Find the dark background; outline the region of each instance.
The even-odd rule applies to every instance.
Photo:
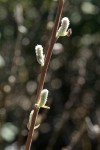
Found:
[[[99,130],[100,122],[100,0],[66,0],[64,6],[62,17],[68,17],[70,21],[70,28],[72,28],[73,34],[69,37],[60,37],[55,45],[44,87],[49,90],[48,105],[52,108],[48,110],[41,109],[37,121],[42,124],[35,132],[33,139],[32,150],[96,150],[100,150],[100,128]],[[44,53],[46,53],[47,44],[50,39],[51,31],[53,26],[58,4],[58,0],[0,0],[0,150],[12,150],[23,149],[27,136],[28,131],[27,126],[28,119],[30,112],[34,107],[35,100],[40,71],[41,71],[40,67],[36,60],[35,53],[35,46],[38,44],[42,44],[44,48]]]

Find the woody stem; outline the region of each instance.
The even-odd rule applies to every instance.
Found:
[[[63,8],[64,0],[59,0],[58,8],[56,17],[55,22],[52,33],[51,38],[51,40],[47,50],[47,53],[45,63],[43,67],[42,68],[40,79],[37,92],[36,103],[38,103],[42,89],[43,89],[45,79],[48,67],[52,53],[53,47],[57,39],[56,36],[56,32],[58,28],[61,18]],[[27,139],[26,144],[25,150],[30,150],[32,139],[34,133],[34,129],[35,123],[39,110],[40,109],[35,106],[34,108],[34,112],[32,116],[31,126],[30,127]]]

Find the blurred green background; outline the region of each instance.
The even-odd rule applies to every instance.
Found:
[[[70,21],[70,28],[72,28],[73,34],[69,37],[63,37],[59,38],[56,44],[55,44],[44,87],[49,90],[48,104],[51,108],[50,111],[41,109],[37,121],[42,124],[35,132],[31,150],[96,150],[100,150],[100,0],[66,0],[64,6],[62,17],[68,17]],[[0,0],[0,150],[23,150],[24,148],[28,132],[27,125],[30,112],[34,106],[38,82],[41,69],[35,58],[35,46],[38,44],[42,44],[44,48],[44,52],[46,53],[46,49],[49,41],[58,5],[58,0]]]

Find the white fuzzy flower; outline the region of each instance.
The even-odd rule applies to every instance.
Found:
[[[50,109],[50,107],[46,106],[46,104],[48,96],[48,90],[47,89],[43,89],[41,93],[39,102],[36,104],[34,105],[39,108],[43,108]]]
[[[43,89],[41,93],[40,98],[39,105],[40,107],[45,106],[46,102],[47,102],[48,94],[48,90],[47,89]]]
[[[32,115],[33,117],[34,110],[33,110],[30,112],[29,121],[27,125],[27,127],[29,130],[31,125],[32,119]],[[36,129],[41,125],[39,124],[37,125],[35,125],[34,129]]]
[[[34,111],[33,109],[30,113],[29,120],[28,124],[27,125],[28,129],[30,129],[32,118]]]
[[[70,23],[69,19],[67,17],[63,17],[65,18],[62,18],[61,23],[61,25],[58,30],[56,34],[56,37],[59,38],[59,36],[66,36],[67,35],[67,31]]]
[[[35,48],[36,56],[38,63],[42,66],[44,66],[44,61],[45,55],[43,53],[43,49],[42,45],[37,45]]]
[[[36,47],[35,45],[36,55],[42,55],[43,53],[43,49],[42,45],[37,45]]]

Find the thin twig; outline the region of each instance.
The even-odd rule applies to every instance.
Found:
[[[73,136],[69,145],[64,148],[60,149],[63,150],[72,150],[74,147],[81,139],[86,130],[86,125],[87,124],[83,123],[79,130],[79,132],[78,130],[74,136]]]
[[[57,39],[56,36],[56,32],[58,28],[61,18],[62,11],[64,2],[64,0],[59,0],[59,3],[56,17],[54,26],[51,37],[51,40],[47,50],[47,53],[44,67],[42,68],[40,80],[38,87],[36,101],[36,103],[38,103],[42,89],[43,89],[45,78],[47,71],[50,60],[51,57],[54,44],[55,43]],[[36,119],[38,114],[39,108],[35,107],[34,108],[34,112],[33,114],[30,128],[27,139],[26,144],[25,150],[30,150],[32,139],[32,137],[34,133],[34,128]]]

